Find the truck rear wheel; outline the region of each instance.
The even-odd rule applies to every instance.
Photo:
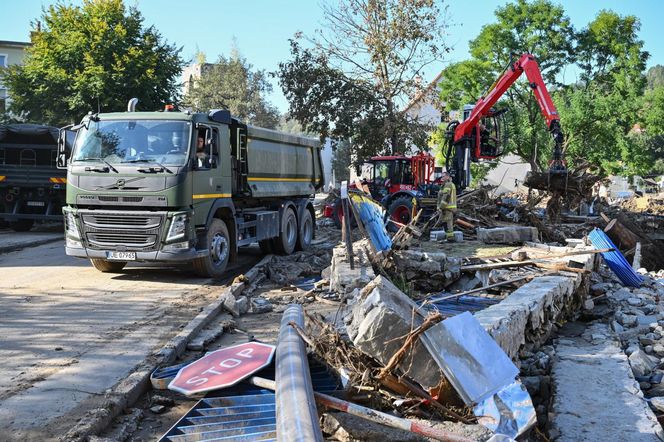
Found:
[[[110,261],[103,259],[90,259],[93,266],[98,270],[105,273],[117,273],[121,271],[126,266],[127,262],[117,261]]]
[[[297,220],[294,211],[289,208],[284,211],[282,217],[281,228],[280,235],[276,238],[273,239],[273,247],[278,254],[285,255],[289,255],[293,253],[297,242],[298,232]]]
[[[34,224],[34,220],[30,219],[18,219],[20,220],[13,221],[9,223],[9,227],[16,232],[26,232],[30,230],[33,226]]]
[[[224,221],[214,218],[210,224],[207,234],[207,245],[209,253],[207,256],[195,259],[193,263],[194,270],[197,275],[204,277],[220,278],[223,274],[229,261],[231,242],[227,227]]]
[[[390,204],[387,212],[392,220],[404,225],[407,225],[411,221],[412,215],[412,198],[405,196],[403,196],[396,199]],[[387,229],[394,232],[399,231],[400,225],[393,223],[388,223]]]
[[[314,225],[312,216],[309,210],[305,209],[299,226],[297,242],[296,246],[296,250],[306,250],[310,247],[314,232]]]

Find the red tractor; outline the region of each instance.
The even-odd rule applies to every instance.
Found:
[[[392,230],[411,221],[413,209],[413,202],[426,211],[435,212],[435,201],[439,187],[434,181],[435,158],[427,153],[421,153],[411,157],[401,156],[379,156],[371,158],[362,165],[359,180],[363,190],[368,191],[374,199],[380,202],[387,209],[387,214],[392,222],[387,226]],[[342,211],[339,199],[326,206],[324,215],[332,218],[337,226],[341,226]],[[357,183],[350,183],[349,188],[357,188]]]

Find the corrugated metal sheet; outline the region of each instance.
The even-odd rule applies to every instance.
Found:
[[[195,404],[160,440],[166,442],[220,441],[263,441],[276,440],[276,413],[274,392],[244,383],[242,383],[228,389],[212,392]],[[341,388],[340,382],[321,365],[311,361],[310,367],[312,382],[315,391],[326,393],[332,392]],[[258,373],[257,376],[274,380],[274,365]]]
[[[616,246],[602,230],[596,228],[587,236],[594,246],[599,249],[611,248],[615,251],[601,253],[604,260],[609,267],[618,277],[624,285],[635,287],[640,287],[644,279],[637,273],[633,269]]]

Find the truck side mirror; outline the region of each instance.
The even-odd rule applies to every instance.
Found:
[[[70,152],[67,145],[66,139],[67,131],[73,126],[71,125],[59,129],[57,144],[57,152],[56,167],[59,169],[65,169],[67,168]]]

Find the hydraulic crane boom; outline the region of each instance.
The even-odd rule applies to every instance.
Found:
[[[554,142],[553,155],[549,165],[549,173],[563,174],[567,171],[562,150],[563,136],[557,111],[544,82],[538,65],[533,55],[526,53],[508,67],[501,77],[494,83],[486,94],[478,100],[469,116],[462,122],[452,122],[448,128],[448,135],[450,142],[450,148],[448,152],[448,169],[451,173],[457,186],[461,188],[466,188],[470,180],[470,161],[477,161],[481,159],[494,159],[499,155],[496,144],[490,145],[483,139],[481,119],[494,115],[493,106],[524,72],[528,80]],[[450,165],[450,160],[452,147],[456,148],[453,160]]]

